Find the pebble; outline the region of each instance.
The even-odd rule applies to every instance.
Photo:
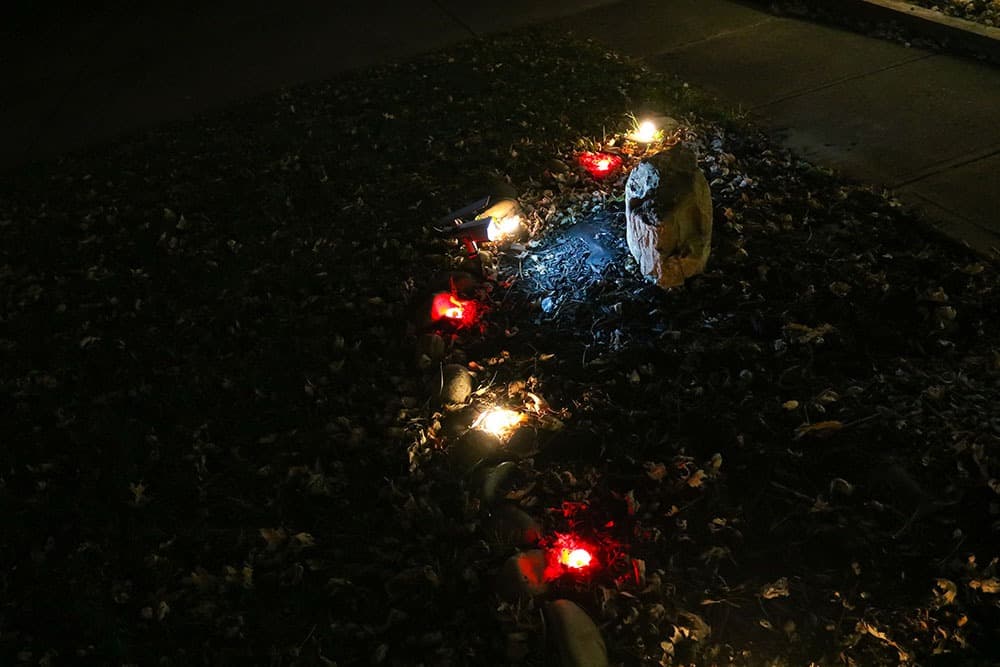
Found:
[[[538,453],[539,449],[537,442],[537,433],[534,428],[526,427],[520,427],[510,437],[505,448],[508,454],[517,459],[525,458],[533,456]]]
[[[505,562],[500,571],[496,583],[496,592],[503,600],[512,601],[522,598],[539,596],[547,591],[548,585],[544,578],[544,573],[546,566],[546,556],[544,550],[535,549],[511,555]]]
[[[607,667],[609,663],[605,644],[598,628],[586,612],[572,601],[561,599],[548,603],[545,607],[545,615],[548,628],[551,632],[559,659],[559,664],[563,667]]]
[[[488,506],[494,505],[500,500],[504,484],[517,469],[517,465],[510,461],[506,461],[494,467],[484,468],[476,479],[479,496],[483,503]]]
[[[449,457],[453,465],[463,474],[468,474],[481,465],[494,463],[503,459],[503,451],[502,444],[497,436],[474,428],[461,436],[452,446],[449,452]]]
[[[488,541],[495,546],[504,547],[530,546],[536,544],[541,538],[542,530],[540,524],[532,517],[520,509],[512,505],[502,505],[494,509],[490,517],[484,522],[483,531]]]
[[[458,364],[448,364],[443,367],[437,380],[439,385],[438,397],[442,404],[464,404],[472,392],[472,375],[466,368]]]

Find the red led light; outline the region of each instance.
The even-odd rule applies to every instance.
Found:
[[[598,179],[606,177],[622,166],[622,159],[616,155],[607,153],[591,152],[583,152],[578,157],[578,161],[581,166],[588,171],[592,177]]]
[[[434,295],[431,307],[431,320],[435,322],[443,320],[448,321],[460,327],[471,326],[476,320],[476,302],[469,300],[464,300],[449,292],[443,292]]]
[[[555,538],[547,552],[547,563],[544,576],[546,580],[553,580],[570,573],[579,576],[590,571],[598,563],[594,556],[595,551],[592,546],[573,535],[557,533]]]
[[[581,548],[573,549],[564,548],[560,551],[559,562],[567,567],[575,569],[582,569],[588,567],[592,561],[592,555],[585,549]]]

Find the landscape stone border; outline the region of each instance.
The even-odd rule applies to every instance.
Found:
[[[856,19],[882,23],[897,22],[915,36],[930,39],[951,50],[978,56],[996,64],[1000,64],[1000,28],[988,26],[897,0],[804,0],[805,6],[818,10],[835,11],[838,15]],[[775,4],[769,0],[751,0],[759,4]]]

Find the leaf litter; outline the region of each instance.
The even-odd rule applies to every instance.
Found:
[[[491,583],[510,550],[482,539],[482,510],[446,453],[483,406],[497,402],[532,408],[505,498],[539,518],[544,535],[573,534],[594,544],[602,567],[586,577],[559,577],[552,593],[577,602],[598,620],[614,664],[894,664],[948,654],[972,664],[997,658],[998,395],[996,267],[934,237],[884,192],[854,185],[786,153],[691,90],[588,43],[523,33],[461,45],[407,62],[281,92],[193,123],[170,126],[5,177],[0,193],[0,276],[4,289],[2,398],[9,415],[0,492],[8,509],[1,650],[23,663],[64,659],[223,664],[239,660],[288,664],[550,664],[534,604],[497,603]],[[717,214],[709,272],[665,294],[641,281],[623,243],[622,177],[599,183],[570,168],[574,150],[593,148],[640,104],[659,108],[682,120],[673,139],[693,147],[711,184]],[[497,281],[478,284],[470,295],[490,306],[482,327],[429,338],[415,325],[423,287],[459,265],[461,253],[432,233],[429,222],[492,182],[515,186],[534,238],[519,250],[495,256]],[[440,409],[425,399],[443,363],[461,363],[475,373],[472,405]]]

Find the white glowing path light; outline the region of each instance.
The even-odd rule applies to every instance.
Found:
[[[521,219],[517,214],[498,219],[490,218],[491,221],[487,228],[487,234],[490,241],[496,241],[519,234],[521,229]]]
[[[457,237],[465,242],[471,257],[477,249],[476,244],[486,242],[503,242],[516,240],[524,230],[522,222],[520,205],[516,199],[504,198],[492,203],[490,197],[485,197],[451,213],[439,220],[438,232],[447,235]],[[471,221],[464,218],[475,216]]]
[[[633,132],[629,134],[629,138],[640,143],[650,143],[661,137],[661,132],[653,122],[649,120],[645,120],[640,123],[634,128]]]

